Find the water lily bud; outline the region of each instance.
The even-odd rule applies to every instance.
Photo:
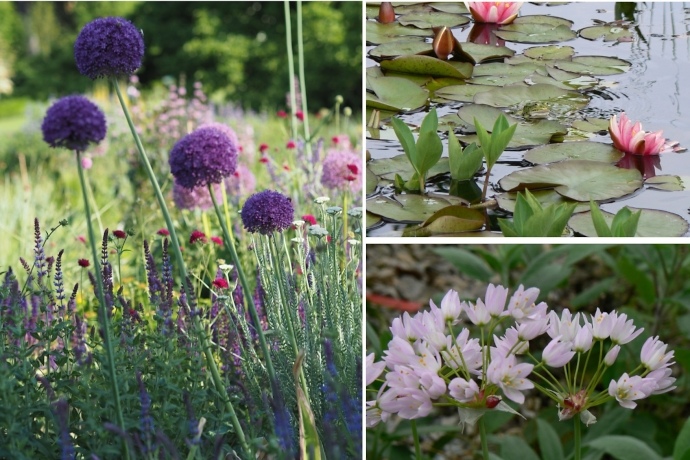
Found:
[[[454,48],[454,37],[451,31],[448,27],[444,26],[439,28],[434,28],[435,35],[432,46],[437,57],[442,60],[447,60]]]
[[[604,361],[607,366],[611,366],[613,364],[617,357],[620,350],[620,347],[621,346],[617,345],[612,348],[607,353],[604,358]]]
[[[395,13],[391,2],[382,2],[379,9],[378,21],[383,24],[391,23],[395,21]]]

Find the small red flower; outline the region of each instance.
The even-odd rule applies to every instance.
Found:
[[[268,144],[264,143],[262,143],[261,145],[260,143],[259,150],[262,154],[263,153],[267,150],[269,149],[269,148]]]
[[[264,156],[262,156],[259,160],[260,163],[264,163],[265,164],[269,162],[269,161],[268,157]]]
[[[349,176],[345,176],[345,178],[346,180],[351,182],[356,180],[357,179],[356,177],[352,175],[347,175]]]
[[[287,117],[287,113],[283,110],[279,110],[276,115],[280,118],[285,118]]]
[[[84,244],[86,244],[86,238],[84,236],[80,235],[76,237],[76,240]]]
[[[326,235],[327,243],[331,243],[332,240],[331,235],[327,235],[327,237]]]
[[[78,265],[83,268],[89,267],[90,265],[90,263],[88,259],[79,259],[78,261]]]
[[[212,242],[220,246],[224,245],[223,244],[223,239],[217,236],[213,236],[210,238]]]
[[[296,148],[296,143],[292,140],[291,140],[287,142],[286,146],[288,149],[292,149]]]
[[[290,169],[289,165],[285,164],[283,164],[283,169],[286,171],[290,171]]]
[[[191,234],[189,242],[191,244],[193,244],[197,242],[206,243],[206,235],[202,232],[198,230],[194,230]]]
[[[333,144],[337,144],[336,145],[340,142],[340,137],[338,136],[333,136],[332,139]]]
[[[238,177],[239,178],[240,176],[239,171],[236,170],[233,174],[234,177]]]
[[[111,233],[113,233],[113,236],[119,239],[124,239],[127,237],[127,233],[125,231],[121,230],[115,230]]]
[[[212,283],[213,286],[219,289],[226,289],[230,286],[229,285],[226,279],[222,278],[216,278]]]
[[[313,226],[314,224],[315,226],[317,222],[315,217],[313,215],[309,214],[302,216],[302,220],[303,220]]]
[[[156,233],[161,236],[169,236],[170,234],[170,232],[165,228],[160,228]]]
[[[238,148],[239,152],[243,152],[243,146],[239,146]]]
[[[347,167],[353,175],[356,175],[358,172],[358,166],[355,164],[347,164]]]
[[[301,111],[297,111],[295,114],[296,118],[303,122],[304,119],[304,113]]]

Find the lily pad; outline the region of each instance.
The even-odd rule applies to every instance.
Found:
[[[451,234],[469,232],[480,230],[485,225],[485,218],[483,212],[460,205],[452,205],[444,208],[438,211],[417,227],[410,228],[406,229],[403,236],[429,236],[443,234]]]
[[[614,23],[589,27],[581,29],[578,33],[581,37],[591,40],[596,40],[603,37],[605,42],[614,41],[631,41],[633,37],[632,32],[627,28]]]
[[[367,211],[371,213],[392,221],[413,223],[418,222],[423,222],[439,210],[454,204],[444,198],[410,194],[405,194],[392,197],[381,196],[367,200],[366,207]]]
[[[461,121],[467,125],[472,126],[475,118],[485,127],[489,129],[493,126],[497,118],[502,114],[506,115],[509,124],[519,123],[516,130],[507,148],[508,150],[529,148],[547,144],[559,137],[564,136],[567,132],[567,128],[559,123],[555,121],[543,119],[535,122],[520,122],[518,119],[506,114],[500,109],[485,105],[472,104],[463,106],[459,109],[457,114]],[[460,137],[460,140],[464,143],[468,143],[477,142],[477,136],[472,135]]]
[[[473,75],[474,77],[483,76],[516,75],[526,76],[531,74],[535,71],[542,70],[545,75],[545,65],[546,64],[534,61],[521,64],[515,65],[509,65],[504,63],[498,62],[484,64],[479,66],[474,70]]]
[[[688,222],[680,216],[669,212],[659,210],[647,209],[641,209],[641,214],[638,224],[637,231],[635,236],[642,237],[677,237],[684,236],[688,230]],[[576,214],[569,220],[569,225],[575,232],[592,237],[597,237],[590,211],[584,213]],[[607,212],[603,212],[604,219],[609,226],[611,225],[614,215]],[[634,212],[639,211],[640,209],[629,207],[630,210]]]
[[[477,85],[499,87],[510,85],[524,85],[525,76],[521,75],[487,75],[481,76],[474,77],[470,80],[468,80],[468,84]]]
[[[660,175],[645,179],[645,185],[651,188],[668,191],[681,191],[685,189],[681,177],[674,175]]]
[[[427,43],[421,38],[405,38],[400,40],[381,44],[369,51],[369,56],[380,58],[388,59],[403,55],[408,55],[420,53],[432,49],[431,43]]]
[[[391,181],[395,179],[396,174],[400,175],[403,179],[408,180],[414,175],[414,169],[404,153],[390,158],[378,159],[374,159],[367,163],[367,168],[375,175],[382,179]],[[430,178],[442,174],[448,174],[450,171],[448,157],[440,159],[438,163],[429,170],[427,176]]]
[[[465,84],[463,85],[458,85],[448,86],[434,92],[436,96],[449,100],[463,102],[472,102],[474,97],[477,93],[491,90],[494,87],[474,84]]]
[[[399,40],[403,36],[411,36],[430,37],[434,35],[431,30],[403,26],[397,22],[386,24],[382,24],[375,21],[366,21],[366,42],[372,44],[381,44]]]
[[[462,43],[462,49],[467,53],[471,55],[477,63],[495,59],[514,56],[515,51],[505,46],[497,46],[482,44],[476,44],[471,42]]]
[[[382,217],[366,212],[366,229],[370,229],[383,223]]]
[[[556,192],[575,201],[606,200],[617,198],[630,194],[642,186],[642,176],[636,169],[622,169],[610,164],[595,161],[579,160],[571,160],[552,164],[540,165],[530,168],[516,171],[502,178],[499,183],[502,188],[507,191],[515,191],[527,189],[555,188]]]
[[[522,43],[532,43],[536,44],[547,43],[556,43],[574,39],[577,35],[571,28],[573,23],[566,19],[542,15],[535,15],[533,16],[523,16],[516,19],[513,23],[502,26],[494,34],[498,37],[507,41]]]
[[[404,26],[413,26],[422,29],[430,29],[433,27],[440,27],[445,26],[450,28],[464,25],[470,22],[468,17],[457,14],[435,11],[430,12],[423,12],[406,14],[398,18],[398,22]]]
[[[549,45],[547,46],[541,46],[528,48],[524,50],[523,54],[531,59],[540,60],[563,60],[572,57],[574,53],[574,48],[569,46],[563,46]]]
[[[367,167],[366,170],[366,184],[365,189],[366,195],[370,195],[374,193],[378,184],[379,180],[377,176]]]
[[[436,2],[434,3],[429,3],[429,5],[435,10],[444,12],[448,13],[461,14],[465,14],[470,13],[464,3],[456,2],[451,3],[449,2]]]
[[[379,102],[389,107],[380,107],[385,110],[390,110],[391,107],[404,111],[410,111],[426,105],[428,97],[428,90],[421,88],[414,83],[402,78],[394,77],[370,77],[366,80],[376,95],[376,99],[370,99],[369,94],[367,100],[367,105],[376,108],[380,108],[369,103]]]
[[[618,58],[605,56],[579,56],[569,60],[564,60],[554,61],[553,63],[557,68],[586,75],[593,75],[604,76],[620,74],[629,70],[631,66],[630,62]]]
[[[574,201],[564,197],[552,189],[547,189],[543,190],[535,190],[530,193],[544,206],[554,204],[558,205],[564,203],[574,203]],[[507,192],[496,195],[495,198],[497,201],[500,208],[510,212],[514,212],[518,193],[516,192]],[[583,212],[589,210],[589,203],[577,202],[574,212]]]
[[[569,91],[547,84],[537,84],[531,86],[515,85],[511,85],[500,88],[496,88],[490,91],[477,94],[474,99],[475,104],[483,104],[495,107],[509,107],[521,104],[523,105],[527,102],[547,102],[555,104],[566,105],[579,109],[587,105],[589,101],[589,98],[575,91]]]
[[[589,160],[608,163],[617,163],[625,154],[609,145],[597,142],[581,141],[547,145],[530,150],[525,153],[525,159],[531,163],[536,164],[541,164],[557,162],[567,160]]]
[[[447,61],[443,61],[433,57],[420,55],[411,55],[409,56],[401,56],[392,60],[386,60],[381,63],[381,67],[384,71],[388,70],[415,74],[428,75],[440,77],[469,78],[472,76],[473,67],[470,63]]]
[[[592,118],[587,118],[583,120],[576,120],[572,125],[573,128],[586,132],[593,133],[597,133],[608,130],[609,120],[604,119]]]

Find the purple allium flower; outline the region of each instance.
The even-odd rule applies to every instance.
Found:
[[[118,17],[97,18],[86,24],[75,41],[74,54],[77,66],[80,73],[92,79],[96,78],[131,74],[139,68],[144,54],[144,43],[142,33],[128,20]]]
[[[231,196],[244,196],[253,193],[256,187],[256,178],[249,168],[239,163],[236,170],[232,175],[225,179],[226,192]]]
[[[196,130],[179,140],[170,152],[169,165],[177,183],[187,188],[192,188],[198,186],[206,186],[212,183],[219,183],[226,177],[232,174],[236,170],[237,158],[237,147],[230,137],[222,131],[213,127],[204,127]]]
[[[361,156],[351,151],[336,150],[332,150],[326,157],[323,162],[323,170],[321,179],[321,183],[326,187],[330,189],[346,190],[347,189],[354,193],[360,191],[362,187],[361,160]]]
[[[235,145],[239,145],[238,137],[234,130],[233,130],[228,126],[222,123],[216,122],[209,122],[200,125],[199,128],[215,128],[221,131],[226,134]]]
[[[47,111],[41,127],[44,141],[52,147],[63,147],[71,150],[84,151],[92,143],[98,143],[104,139],[106,134],[106,122],[104,114],[96,105],[84,97],[76,95],[62,98],[55,102]]]
[[[186,188],[175,181],[172,193],[174,203],[178,208],[192,210],[196,208],[202,210],[206,210],[213,207],[213,203],[206,184],[191,188]],[[220,185],[215,183],[213,187],[214,189],[215,197],[218,203],[222,199]]]
[[[294,210],[291,200],[287,197],[278,192],[267,190],[254,194],[246,201],[241,211],[241,215],[244,226],[249,232],[255,233],[257,232],[265,235],[276,231],[280,232],[285,229],[291,226],[293,220]]]

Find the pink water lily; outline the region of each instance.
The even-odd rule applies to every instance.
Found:
[[[651,132],[647,132],[643,131],[640,121],[633,124],[624,112],[620,114],[620,121],[618,121],[615,115],[611,118],[609,125],[609,131],[615,147],[624,152],[639,155],[659,155],[665,144],[665,139],[663,136],[663,131]]]
[[[476,22],[484,23],[507,24],[511,23],[517,16],[518,11],[523,2],[465,2],[472,16]]]

